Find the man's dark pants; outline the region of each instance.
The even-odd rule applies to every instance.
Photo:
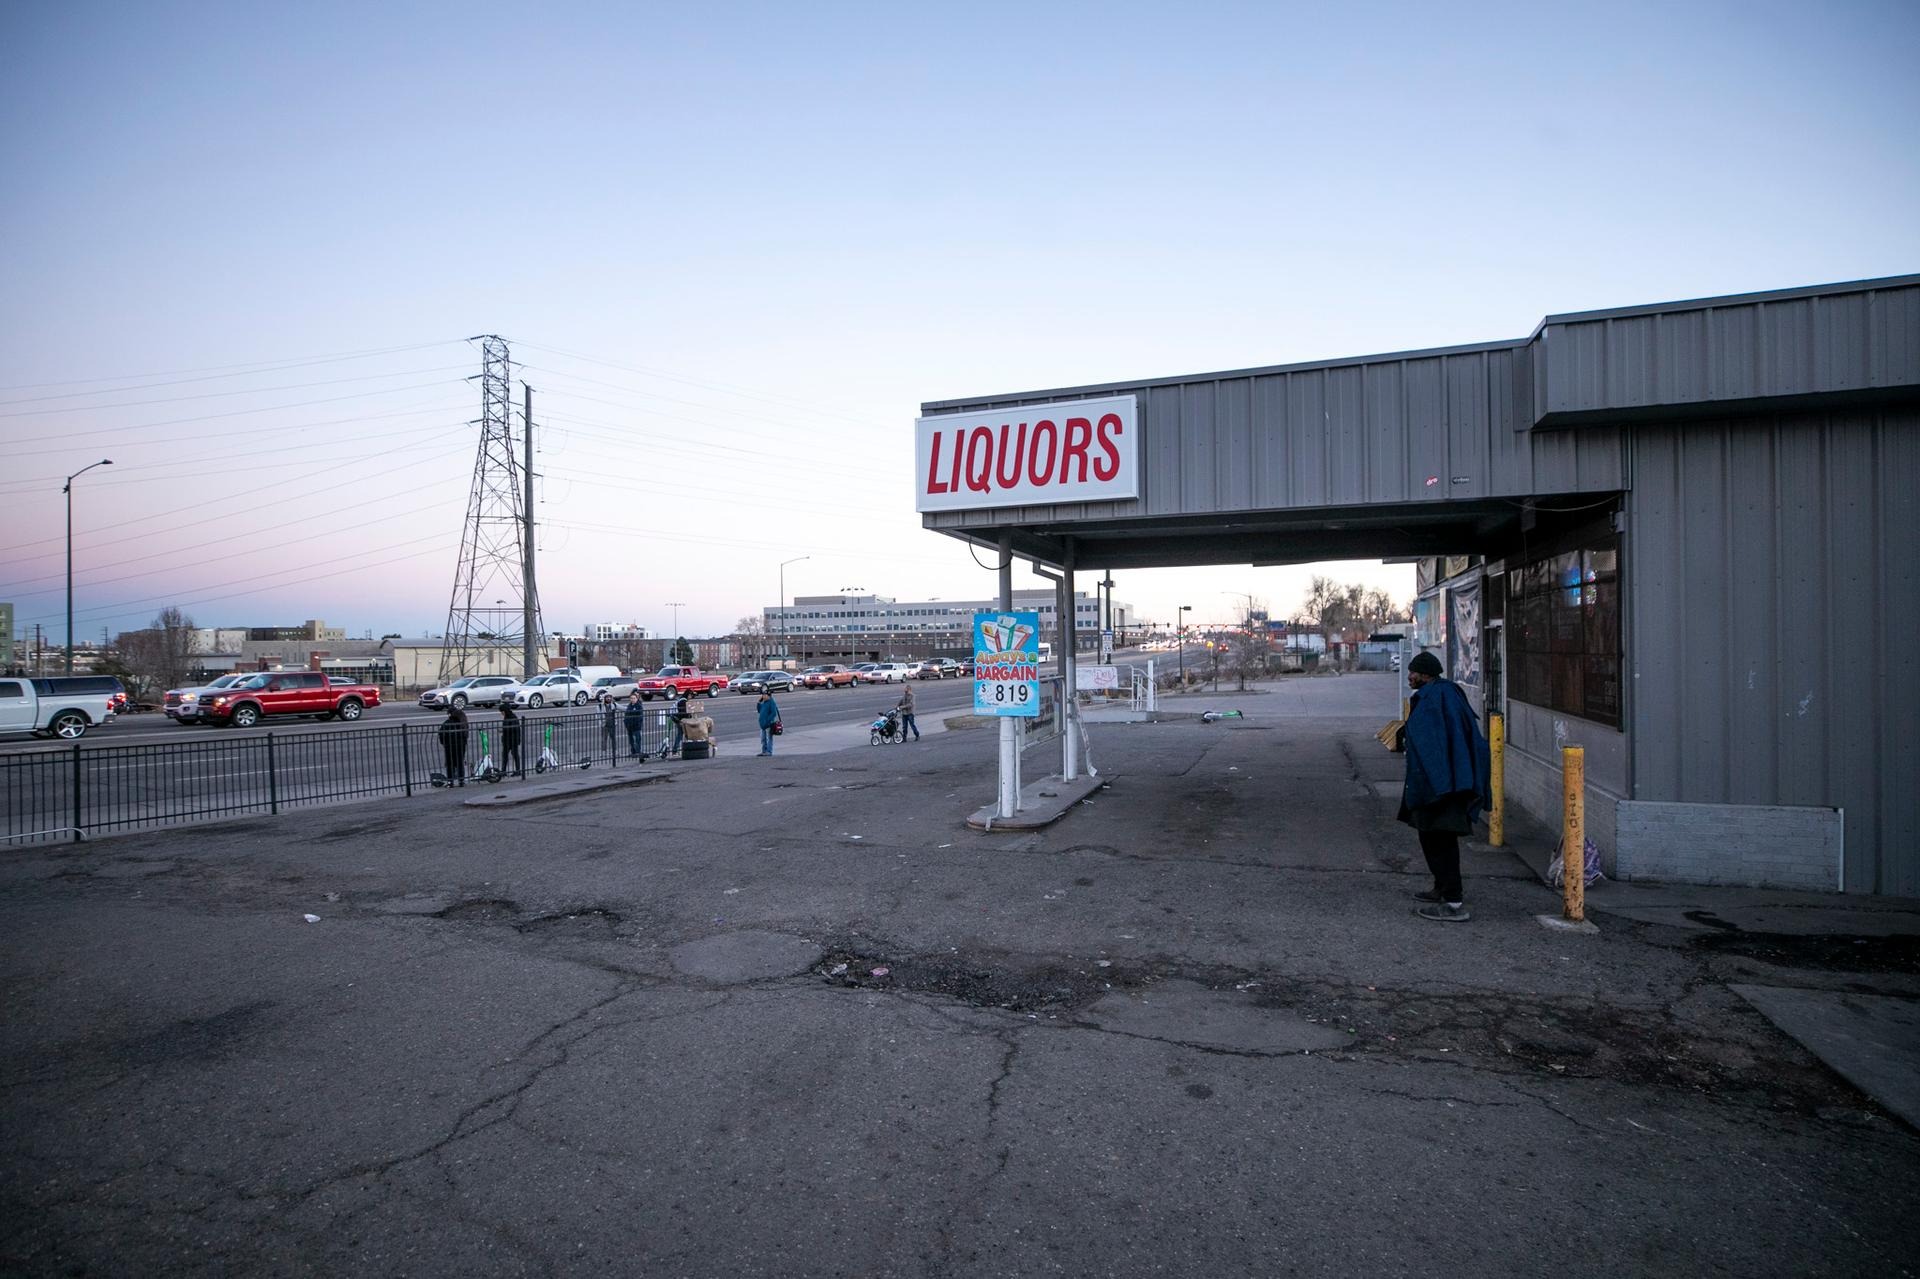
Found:
[[[1418,832],[1421,847],[1435,882],[1435,889],[1443,902],[1454,903],[1463,901],[1463,890],[1460,867],[1459,834],[1431,829]]]

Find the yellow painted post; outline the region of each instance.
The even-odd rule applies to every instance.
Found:
[[[1498,713],[1489,716],[1489,734],[1491,761],[1491,807],[1489,811],[1489,845],[1495,847],[1504,846],[1504,717]]]
[[[1584,921],[1584,751],[1581,746],[1562,747],[1563,773],[1563,821],[1562,854],[1564,906],[1565,918],[1576,923]]]

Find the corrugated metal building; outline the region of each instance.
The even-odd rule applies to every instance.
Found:
[[[1920,275],[1550,317],[1527,338],[1502,343],[927,403],[928,416],[1133,394],[1140,418],[1139,496],[1116,501],[927,512],[924,526],[991,545],[1008,530],[1016,553],[1051,564],[1103,569],[1217,563],[1295,563],[1342,558],[1482,557],[1447,587],[1452,648],[1478,697],[1508,714],[1513,798],[1548,817],[1557,809],[1559,745],[1586,746],[1591,824],[1614,874],[1920,894],[1920,745],[1898,714],[1894,676],[1920,635]]]

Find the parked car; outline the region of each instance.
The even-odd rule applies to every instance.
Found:
[[[519,687],[519,682],[511,677],[490,675],[463,677],[446,686],[427,690],[420,695],[417,704],[430,709],[444,709],[450,706],[495,706]]]
[[[0,733],[28,733],[41,738],[52,736],[72,740],[83,737],[90,727],[105,722],[113,714],[117,697],[124,704],[125,692],[117,677],[0,678]]]
[[[787,692],[793,687],[792,679],[785,671],[760,670],[744,672],[730,682],[735,691],[743,695],[765,692]]]
[[[857,675],[849,667],[839,664],[827,664],[810,667],[802,673],[801,682],[807,688],[853,687],[857,682]]]
[[[631,676],[623,675],[600,676],[592,681],[591,688],[593,697],[603,704],[614,700],[625,701],[637,688],[635,680]]]
[[[881,683],[904,682],[908,675],[908,664],[899,662],[867,663],[868,669],[861,671],[860,678],[864,683]]]
[[[961,673],[959,663],[952,658],[936,658],[914,663],[911,672],[913,677],[919,679],[938,679],[950,677],[958,677]]]
[[[547,705],[585,705],[592,695],[588,684],[574,672],[552,672],[529,679],[513,691],[509,698],[516,707],[538,708]]]

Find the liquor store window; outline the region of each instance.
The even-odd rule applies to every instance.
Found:
[[[1611,534],[1587,539],[1576,549],[1540,556],[1508,570],[1505,602],[1508,693],[1514,699],[1618,728],[1622,718],[1619,559],[1617,535]]]

